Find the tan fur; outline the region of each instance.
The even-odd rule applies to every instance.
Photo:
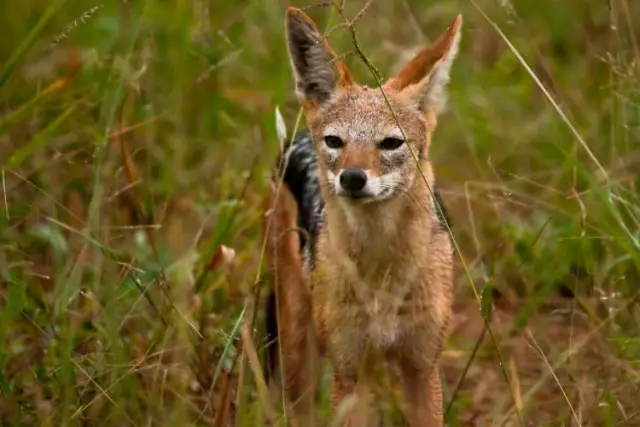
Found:
[[[343,426],[362,427],[367,425],[369,406],[369,384],[377,367],[389,364],[397,371],[406,397],[406,417],[411,427],[443,426],[441,382],[438,369],[439,358],[452,315],[453,250],[447,233],[439,227],[432,196],[407,148],[384,153],[377,144],[388,136],[406,136],[406,144],[419,160],[419,165],[431,189],[436,179],[427,155],[437,117],[445,104],[444,90],[457,49],[461,20],[460,15],[433,46],[425,49],[383,87],[395,115],[390,111],[380,90],[367,88],[354,83],[345,65],[339,61],[311,20],[300,9],[290,8],[287,12],[289,44],[299,97],[319,155],[319,176],[324,200],[326,225],[318,236],[317,269],[312,278],[311,296],[304,289],[297,237],[292,234],[270,254],[269,265],[280,264],[276,286],[279,290],[280,331],[283,359],[289,370],[286,377],[289,400],[299,400],[301,388],[313,389],[316,378],[302,369],[301,354],[313,359],[316,353],[304,330],[311,327],[305,310],[312,309],[315,332],[321,351],[331,362],[333,373],[332,404],[334,408],[350,394],[357,396],[356,403],[347,413]],[[361,167],[370,179],[381,178],[374,197],[365,203],[336,196],[334,178],[347,167]],[[279,223],[295,227],[295,202],[289,193],[275,203]],[[346,145],[338,150],[330,150],[322,144],[327,133],[341,137]],[[329,63],[317,62],[314,69],[298,58],[307,54],[313,59],[333,58]],[[305,37],[325,43],[326,51],[309,49]]]
[[[374,172],[374,174],[379,175],[380,173],[380,162],[375,149],[371,147],[363,146],[354,144],[350,144],[343,150],[343,154],[339,157],[338,167],[341,169],[345,169],[357,166],[361,167],[366,170],[370,170]]]
[[[282,185],[268,190],[265,206],[267,213],[264,218],[262,229],[266,240],[265,257],[268,268],[266,272],[276,291],[276,303],[279,328],[279,340],[280,350],[284,355],[282,363],[284,372],[276,368],[273,381],[274,397],[279,395],[282,381],[287,395],[296,397],[292,402],[294,418],[297,422],[293,427],[302,427],[313,425],[313,409],[315,394],[317,361],[315,357],[318,353],[312,325],[310,296],[303,273],[302,260],[299,251],[299,238],[296,226],[297,205],[293,196],[286,186]],[[276,399],[276,404],[282,399]]]

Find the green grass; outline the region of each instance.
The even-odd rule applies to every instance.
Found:
[[[266,410],[259,397],[250,353],[240,340],[241,316],[258,318],[261,207],[268,172],[278,151],[274,113],[278,105],[291,131],[298,113],[284,40],[284,2],[112,1],[101,3],[32,0],[2,4],[0,11],[0,305],[0,425],[7,426],[260,425]],[[376,1],[355,24],[363,52],[386,77],[415,49],[434,39],[460,10],[464,17],[462,49],[453,69],[449,109],[434,135],[431,156],[469,275],[457,263],[456,324],[443,356],[447,403],[460,382],[448,415],[449,425],[519,425],[517,413],[530,425],[632,426],[640,424],[640,310],[636,301],[640,282],[640,174],[640,4],[631,0],[443,1]],[[472,353],[482,329],[481,307],[471,291],[470,277],[478,290],[490,286],[493,291],[491,328],[505,365],[499,367],[496,348],[487,335]],[[363,83],[374,84],[371,73],[355,54],[348,31],[336,30],[329,39]],[[339,15],[322,6],[308,10],[324,29],[339,23]],[[392,403],[380,406],[385,425],[402,419]],[[221,244],[236,251],[233,263],[220,262]],[[363,3],[346,1],[346,16],[355,17]],[[257,332],[252,339],[259,353],[264,342]],[[327,414],[327,398],[319,402],[321,414]],[[323,397],[330,382],[323,380]]]

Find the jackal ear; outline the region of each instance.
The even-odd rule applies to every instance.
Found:
[[[451,67],[458,52],[461,34],[462,17],[459,13],[454,21],[438,39],[430,46],[422,50],[393,77],[386,82],[387,87],[404,93],[411,102],[415,102],[420,110],[425,111],[432,109],[436,114],[440,114],[446,106],[447,99],[446,86],[449,81]]]
[[[298,8],[288,7],[286,14],[286,28],[288,49],[296,84],[296,92],[300,100],[305,103],[310,103],[312,107],[317,107],[331,98],[336,91],[346,88],[353,83],[351,74],[345,65],[337,57],[333,50],[310,17]]]

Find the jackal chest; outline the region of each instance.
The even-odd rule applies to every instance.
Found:
[[[403,313],[402,306],[406,304],[402,300],[402,295],[395,295],[383,294],[379,292],[374,292],[365,298],[349,301],[348,306],[357,320],[354,324],[359,327],[353,331],[354,336],[353,339],[358,339],[363,340],[375,349],[382,350],[393,346],[401,335],[403,331],[402,314]]]
[[[412,328],[413,296],[420,287],[418,273],[407,270],[389,271],[384,274],[376,274],[364,276],[351,271],[341,270],[324,290],[324,303],[327,308],[328,333],[333,344],[338,347],[348,347],[356,353],[367,351],[383,353],[391,349],[399,343],[408,330]]]

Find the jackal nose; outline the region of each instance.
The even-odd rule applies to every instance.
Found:
[[[366,184],[367,180],[367,176],[363,170],[359,168],[352,168],[343,171],[340,175],[340,185],[345,189],[349,191],[358,191],[362,189]]]

